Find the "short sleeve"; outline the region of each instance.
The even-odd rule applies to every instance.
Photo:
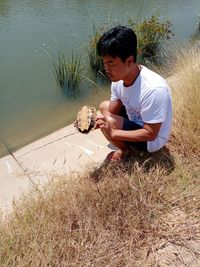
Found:
[[[164,122],[166,118],[167,114],[167,99],[168,93],[167,88],[163,87],[158,87],[160,88],[156,88],[153,90],[149,90],[144,96],[141,102],[141,115],[144,122],[149,123],[157,123]]]
[[[119,96],[117,83],[113,82],[112,81],[111,88],[111,99],[109,100],[114,101],[118,100],[121,98]]]

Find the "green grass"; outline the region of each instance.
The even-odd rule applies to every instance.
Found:
[[[67,57],[64,53],[58,53],[58,61],[52,60],[52,63],[54,71],[56,81],[59,87],[61,88],[63,96],[67,97],[71,97],[75,98],[79,97],[81,92],[80,87],[81,82],[84,80],[83,69],[81,61],[81,57],[73,52],[72,52],[70,56]]]
[[[103,31],[102,29],[98,29],[95,25],[93,22],[93,34],[91,38],[90,36],[88,51],[88,56],[91,69],[95,75],[100,74],[103,78],[105,74],[104,65],[103,67],[103,62],[102,58],[98,56],[96,46],[101,35]]]

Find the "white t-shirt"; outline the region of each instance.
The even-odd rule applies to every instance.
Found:
[[[166,144],[169,138],[171,128],[172,120],[172,101],[169,87],[165,79],[156,73],[150,70],[144,66],[141,66],[141,71],[134,83],[134,84],[129,87],[125,87],[123,81],[121,80],[117,82],[112,82],[111,91],[111,101],[121,100],[126,109],[129,120],[133,121],[143,127],[144,122],[149,123],[162,123],[158,134],[156,138],[152,141],[147,141],[147,148],[148,152],[154,152],[158,150]]]

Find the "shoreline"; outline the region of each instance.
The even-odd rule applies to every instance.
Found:
[[[43,134],[39,134],[39,135],[34,137],[29,141],[25,142],[22,144],[17,145],[13,148],[10,149],[8,145],[4,141],[3,139],[2,142],[3,146],[7,148],[7,153],[4,153],[0,154],[0,161],[3,158],[12,154],[14,154],[18,151],[24,148],[25,147],[30,145],[38,141],[39,140],[44,138],[58,131],[71,125],[71,123],[70,123],[65,126],[61,126],[46,132]],[[9,149],[10,150],[12,151],[10,153]]]
[[[113,149],[98,128],[86,135],[80,133],[74,128],[73,124],[70,124],[23,147],[12,153],[13,155],[7,155],[1,158],[0,159],[0,212],[4,216],[12,211],[13,200],[15,201],[19,200],[24,193],[28,193],[32,189],[34,185],[43,185],[50,180],[53,174],[66,175],[74,171],[81,171],[81,170],[85,164],[96,163],[101,163],[109,152]]]

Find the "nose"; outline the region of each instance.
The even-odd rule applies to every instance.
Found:
[[[110,68],[108,64],[104,64],[105,71],[108,73],[110,72]]]

